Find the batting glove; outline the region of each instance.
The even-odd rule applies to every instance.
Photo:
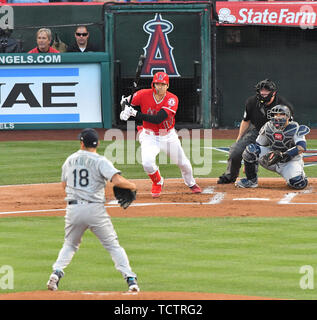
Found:
[[[129,103],[131,95],[126,97],[123,95],[122,95],[120,103],[121,107],[124,108],[129,105]]]
[[[129,115],[135,117],[137,113],[137,109],[136,111],[133,107],[125,107],[128,109],[127,113],[128,111]]]
[[[129,110],[124,109],[126,110],[123,110],[120,114],[120,119],[124,121],[127,121],[129,119],[130,115],[131,114],[127,111]]]

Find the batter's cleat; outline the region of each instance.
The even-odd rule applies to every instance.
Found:
[[[155,198],[159,198],[161,193],[164,182],[164,180],[162,177],[161,180],[158,184],[154,183],[152,185],[152,191],[151,189],[152,197]]]
[[[58,285],[60,280],[64,275],[65,274],[61,271],[57,271],[56,269],[51,275],[48,282],[47,281],[47,286],[48,290],[54,291],[58,290]]]
[[[217,182],[217,184],[228,184],[233,183],[237,180],[235,178],[231,178],[224,174],[221,176],[220,176]]]
[[[201,193],[202,191],[200,187],[196,184],[191,187],[190,188],[192,193],[196,194],[197,193]]]
[[[248,180],[247,178],[244,178],[235,183],[236,187],[243,188],[254,188],[258,187],[258,182],[257,178],[252,179]]]
[[[127,281],[128,285],[128,291],[131,292],[139,292],[140,290],[137,283],[137,278],[132,277],[128,277],[126,281]]]

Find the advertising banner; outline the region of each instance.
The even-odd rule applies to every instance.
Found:
[[[257,2],[249,1],[225,2],[217,1],[216,6],[219,17],[219,21],[221,25],[239,25],[244,24],[253,25],[290,26],[297,26],[304,29],[308,28],[312,28],[317,25],[317,2],[291,2],[287,1],[279,2],[255,1]]]
[[[1,66],[0,73],[0,123],[13,125],[18,124],[82,123],[97,123],[102,122],[101,107],[101,75],[100,64],[96,63],[71,65],[69,64],[47,65],[7,65]]]

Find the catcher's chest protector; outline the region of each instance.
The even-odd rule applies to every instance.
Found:
[[[278,150],[282,152],[284,152],[289,149],[295,146],[295,144],[294,137],[299,127],[298,123],[296,122],[291,122],[284,130],[280,130],[276,129],[272,123],[268,122],[266,126],[264,134],[270,142],[270,146],[272,150]]]

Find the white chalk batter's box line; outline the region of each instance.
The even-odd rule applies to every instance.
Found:
[[[161,202],[157,203],[153,202],[147,203],[132,203],[130,207],[145,207],[150,206],[183,205],[195,205],[199,206],[204,205],[210,205],[221,204],[225,197],[226,193],[222,192],[214,192],[214,187],[210,186],[203,189],[202,194],[209,194],[214,196],[207,202]],[[312,194],[314,189],[310,188],[302,191],[286,193],[282,199],[277,202],[277,204],[290,205],[317,205],[317,203],[312,202],[310,203],[297,203],[291,202],[295,197],[301,194]],[[48,209],[34,210],[16,211],[0,212],[0,215],[21,214],[39,213],[46,214],[54,212],[62,212],[66,211],[65,207],[64,209]],[[245,198],[233,198],[232,201],[271,201],[271,198],[254,198],[249,197]],[[104,206],[107,208],[119,208],[118,200],[111,200]]]

